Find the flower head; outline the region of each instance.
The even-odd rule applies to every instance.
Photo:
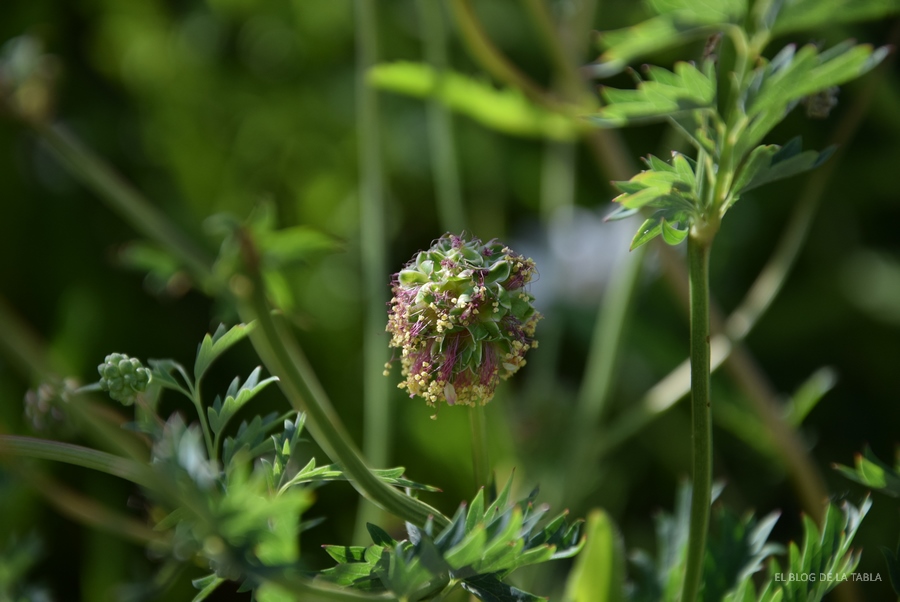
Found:
[[[99,384],[101,390],[108,391],[111,398],[125,405],[132,405],[138,393],[145,391],[151,379],[151,372],[142,365],[140,361],[123,354],[115,353],[106,356],[104,362],[98,366],[98,371],[101,377]]]
[[[428,250],[419,252],[400,272],[394,275],[387,331],[392,335],[390,345],[400,350],[403,380],[398,386],[424,398],[432,406],[441,401],[466,405],[485,404],[492,398],[499,380],[507,378],[524,366],[526,352],[537,345],[534,334],[536,324],[543,317],[532,307],[533,297],[524,289],[536,273],[534,262],[517,254],[495,239],[484,244],[480,239],[444,234]]]

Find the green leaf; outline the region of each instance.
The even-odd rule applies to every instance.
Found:
[[[624,600],[624,553],[621,537],[609,516],[601,510],[595,509],[587,516],[586,531],[587,538],[584,549],[578,557],[568,577],[564,599],[568,602],[619,602]]]
[[[236,377],[229,386],[224,401],[218,396],[213,405],[207,408],[207,413],[211,429],[217,434],[221,432],[233,416],[248,402],[272,382],[276,382],[278,378],[273,376],[260,381],[261,366],[253,370],[244,383],[240,385],[240,380]]]
[[[699,23],[739,23],[747,11],[747,0],[648,0],[651,9],[660,14],[674,13],[682,20]]]
[[[639,228],[632,241],[629,250],[633,250],[649,242],[657,236],[661,235],[662,229],[662,216],[657,214],[645,220]]]
[[[774,24],[774,35],[781,35],[788,32],[807,29],[817,29],[850,22],[881,19],[890,15],[900,12],[900,0],[794,0],[785,2]]]
[[[435,98],[451,109],[467,116],[487,127],[509,134],[527,137],[544,137],[559,140],[572,140],[578,135],[579,125],[575,120],[533,104],[517,89],[496,89],[490,84],[453,71],[436,72],[430,65],[412,62],[395,62],[377,65],[368,71],[368,83],[378,88],[419,98]]]
[[[366,527],[369,534],[375,544],[386,547],[390,547],[396,545],[397,542],[381,528],[371,523],[367,523]]]
[[[680,62],[675,64],[675,70],[664,75],[661,67],[651,71],[654,80],[640,82],[635,90],[622,90],[605,87],[600,91],[607,104],[596,113],[586,118],[598,127],[619,127],[630,124],[658,120],[699,109],[708,109],[714,105],[716,94],[716,84],[713,70],[709,69],[704,74],[690,63]]]
[[[597,78],[607,77],[618,73],[639,57],[710,35],[716,31],[715,27],[707,23],[685,20],[678,14],[670,13],[655,17],[628,28],[602,32],[599,39],[601,45],[605,50],[596,63],[588,67],[590,74]]]
[[[206,334],[198,347],[194,367],[194,379],[199,382],[213,361],[235,344],[250,334],[255,327],[255,321],[248,324],[238,324],[227,330],[221,323],[213,335]]]
[[[689,232],[687,228],[683,229],[678,229],[673,226],[664,218],[660,221],[661,227],[661,233],[665,242],[670,245],[673,246],[680,244],[687,236]]]
[[[846,477],[867,487],[878,490],[893,497],[900,497],[900,465],[892,467],[877,458],[870,448],[866,447],[861,454],[857,454],[855,458],[855,465],[853,469],[838,464],[834,467]]]
[[[197,589],[201,590],[192,600],[192,602],[200,602],[204,600],[210,595],[222,584],[227,580],[219,577],[214,573],[203,578],[192,580],[192,585]]]
[[[183,366],[173,360],[167,359],[149,359],[148,363],[152,369],[152,381],[160,385],[165,388],[177,391],[189,399],[193,399],[193,395],[194,385]],[[175,373],[181,375],[184,385],[175,377]]]
[[[547,599],[523,591],[502,582],[494,575],[479,575],[463,581],[462,587],[483,602],[539,602]]]
[[[829,158],[834,151],[834,147],[830,147],[821,152],[811,150],[800,152],[801,142],[799,137],[796,137],[782,147],[775,145],[767,145],[759,146],[751,152],[740,172],[733,186],[735,196],[769,183],[796,175],[816,168]]]
[[[773,61],[767,66],[762,68],[762,78],[758,93],[748,99],[747,116],[752,119],[758,115],[771,111],[784,114],[789,104],[806,96],[827,88],[841,84],[858,77],[875,67],[887,54],[888,48],[873,49],[871,45],[853,45],[844,43],[828,51],[819,54],[816,47],[811,44],[804,46],[792,56],[782,54],[786,59],[783,65]]]
[[[268,433],[278,426],[281,421],[278,414],[274,412],[262,417],[257,415],[249,422],[242,422],[235,437],[226,437],[223,444],[223,462],[225,466],[230,465],[234,455],[244,449],[251,457],[255,458],[265,453],[273,451],[272,440],[268,438]]]
[[[835,371],[827,367],[823,367],[811,375],[798,389],[792,397],[787,406],[786,421],[794,427],[799,427],[805,418],[815,407],[822,398],[835,386],[837,379]]]

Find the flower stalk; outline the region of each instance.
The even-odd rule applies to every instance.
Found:
[[[695,600],[699,589],[709,523],[712,475],[712,445],[711,422],[709,309],[710,305],[709,284],[709,261],[711,240],[692,232],[688,239],[688,254],[690,274],[690,342],[692,437],[692,469],[693,483],[690,516],[690,526],[685,577],[681,600],[686,602]]]

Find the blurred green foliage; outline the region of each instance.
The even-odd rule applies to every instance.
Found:
[[[226,211],[242,218],[263,202],[273,205],[279,227],[309,227],[343,242],[343,251],[291,266],[285,279],[304,346],[325,387],[357,441],[361,434],[363,294],[358,199],[354,7],[350,1],[164,0],[33,0],[4,7],[0,42],[30,32],[56,57],[60,75],[55,103],[59,118],[212,253],[220,242],[202,226],[209,215]],[[774,390],[791,393],[825,365],[833,369],[838,381],[803,420],[801,432],[831,491],[859,498],[863,490],[825,467],[848,460],[868,442],[879,457],[892,457],[900,415],[897,381],[900,190],[894,171],[900,162],[900,79],[895,64],[843,88],[827,121],[811,120],[797,110],[770,135],[779,144],[800,133],[807,149],[828,147],[839,123],[862,120],[834,162],[807,242],[782,293],[746,342]],[[522,491],[556,477],[562,439],[584,370],[601,291],[630,236],[596,222],[615,193],[587,143],[572,147],[574,220],[553,209],[565,195],[547,184],[552,144],[492,131],[464,115],[453,121],[469,229],[484,240],[499,236],[536,261],[542,277],[533,288],[545,320],[537,332],[541,342],[519,380],[505,384],[487,410],[492,452],[502,477],[515,465]],[[9,119],[0,121],[0,177],[4,215],[0,223],[0,298],[45,342],[56,371],[90,382],[101,359],[115,349],[136,357],[172,357],[188,365],[203,334],[233,313],[169,279],[164,290],[122,262],[137,234],[68,174],[29,130]],[[60,516],[6,466],[0,474],[0,544],[38,532],[45,548],[27,579],[57,599],[114,600],[125,584],[151,578],[153,565],[142,547],[82,527]],[[587,491],[581,499],[564,501],[576,517],[603,506],[623,532],[628,549],[653,549],[653,527],[646,517],[673,504],[677,481],[689,471],[688,407],[681,403],[611,451],[602,466],[580,465]],[[425,105],[417,99],[381,94],[382,157],[387,190],[388,258],[394,268],[443,233],[436,214]],[[729,482],[722,496],[733,509],[782,510],[776,539],[800,541],[803,531],[797,500],[765,441],[753,447],[734,425],[751,426],[743,390],[725,373],[714,376],[713,395],[724,411],[716,439],[715,472]],[[687,355],[687,321],[655,260],[650,260],[631,311],[608,414],[618,416]],[[422,497],[447,513],[471,496],[466,416],[446,410],[433,422],[429,408],[394,391],[392,458],[415,480],[438,484],[445,492]],[[735,307],[770,254],[813,174],[745,194],[718,236],[712,266],[712,291],[724,311]],[[555,80],[552,63],[539,42],[539,30],[516,1],[494,0],[475,7],[494,44],[525,72],[550,87]],[[322,488],[306,517],[329,516],[327,522],[303,535],[302,556],[314,569],[331,564],[318,544],[351,541],[356,498],[344,484]],[[415,2],[376,3],[379,61],[421,61],[424,39]],[[886,573],[877,546],[895,549],[900,527],[894,504],[875,502],[855,541],[865,550],[858,571]],[[22,400],[37,379],[7,355],[0,358],[0,431],[28,432]],[[41,464],[42,469],[113,507],[142,506],[134,490],[110,477]],[[789,34],[783,41],[824,40],[826,47],[850,37],[880,45],[897,39],[897,23],[884,21]],[[662,125],[625,130],[626,160],[668,149],[671,138]],[[613,0],[601,3],[592,28],[608,30],[630,25],[648,15],[642,4]],[[258,362],[245,344],[210,371],[210,390],[226,390],[228,379]],[[451,24],[449,64],[481,88],[489,82]],[[653,61],[664,66],[703,53],[702,37],[694,46],[660,51]],[[254,399],[253,414],[286,407],[272,387]],[[891,586],[884,580],[859,586],[865,600],[886,597]],[[174,586],[173,599],[189,599],[198,570]],[[555,17],[565,17],[579,2],[558,0],[548,3]],[[629,88],[628,76],[617,75],[603,83]],[[587,64],[601,49],[590,46],[579,59]],[[162,402],[188,411],[171,395]],[[867,112],[854,114],[870,94]]]

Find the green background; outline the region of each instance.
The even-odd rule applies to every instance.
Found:
[[[226,211],[243,218],[260,202],[274,205],[280,226],[307,225],[341,242],[338,254],[317,254],[287,273],[302,342],[329,394],[358,442],[362,431],[362,323],[366,303],[360,243],[359,181],[354,6],[349,0],[264,2],[256,0],[81,0],[8,3],[0,20],[0,42],[27,32],[43,40],[62,68],[55,102],[59,119],[212,253],[219,242],[202,227],[206,216]],[[827,120],[810,120],[798,109],[769,136],[777,144],[799,133],[808,148],[824,148],[863,94],[873,94],[866,113],[828,179],[812,229],[785,288],[746,341],[767,382],[786,397],[823,365],[833,368],[838,382],[806,419],[801,432],[832,493],[858,502],[864,491],[829,468],[833,462],[848,464],[867,442],[882,459],[892,459],[900,420],[900,208],[897,172],[900,161],[900,81],[893,65],[841,89],[838,106]],[[492,453],[502,480],[513,467],[522,493],[558,474],[566,425],[583,373],[605,274],[627,247],[629,234],[598,221],[615,193],[586,144],[574,145],[576,220],[552,212],[557,196],[541,193],[547,142],[501,134],[459,115],[453,123],[462,190],[470,231],[486,240],[497,236],[536,260],[542,277],[532,288],[545,319],[537,329],[542,345],[488,407]],[[121,261],[121,250],[138,237],[134,230],[67,173],[27,127],[6,118],[0,122],[0,296],[47,345],[53,361],[83,382],[91,382],[104,355],[117,350],[140,358],[171,357],[189,365],[202,335],[233,314],[195,291],[161,295]],[[153,564],[141,548],[64,520],[9,471],[0,470],[0,544],[36,531],[45,543],[45,555],[28,577],[61,600],[116,599],[116,586],[149,578]],[[587,499],[555,500],[580,517],[593,506],[604,506],[620,525],[628,548],[653,548],[652,514],[672,507],[676,485],[690,473],[689,408],[682,402],[614,450],[602,464],[579,466],[584,482],[597,481]],[[392,272],[443,232],[436,210],[425,103],[384,92],[379,97],[389,265]],[[687,356],[687,318],[651,251],[633,303],[608,414],[616,416]],[[444,407],[434,422],[429,408],[393,389],[391,465],[405,465],[411,478],[444,489],[427,500],[448,513],[472,494],[467,421],[462,413]],[[737,304],[769,256],[815,172],[756,190],[732,209],[714,246],[711,281],[714,297],[726,312]],[[714,475],[727,483],[723,499],[737,510],[783,511],[775,534],[783,541],[800,536],[799,507],[779,462],[766,450],[765,434],[739,433],[718,423]],[[517,1],[477,2],[477,12],[497,47],[534,79],[549,86],[554,72],[535,27]],[[303,535],[304,560],[315,569],[330,564],[319,544],[350,542],[358,497],[348,485],[320,489],[310,516],[328,515],[326,523]],[[422,60],[423,30],[416,2],[400,0],[376,3],[379,60]],[[864,549],[859,572],[880,572],[882,584],[859,584],[862,599],[883,599],[890,590],[878,545],[896,546],[899,530],[896,502],[879,494],[856,543]],[[136,492],[120,481],[80,469],[40,466],[76,489],[138,515],[145,509]],[[0,427],[7,432],[30,433],[20,403],[34,379],[0,356]],[[883,45],[897,25],[887,21],[816,31],[813,38],[829,45],[848,37]],[[622,130],[629,160],[659,150],[671,137],[661,125]],[[647,14],[631,2],[604,2],[592,28],[609,29],[637,22]],[[246,343],[218,363],[209,390],[249,371],[258,363]],[[459,71],[490,80],[467,52],[448,14],[450,64]],[[741,409],[744,393],[725,373],[713,377],[714,400]],[[287,406],[273,387],[241,416]],[[652,58],[660,65],[700,55],[702,43]],[[535,593],[550,594],[549,577],[543,575]],[[608,82],[620,88],[631,84],[624,74]],[[169,411],[188,409],[168,395]],[[551,2],[557,15],[570,3]],[[581,60],[588,63],[598,52],[594,46]]]

